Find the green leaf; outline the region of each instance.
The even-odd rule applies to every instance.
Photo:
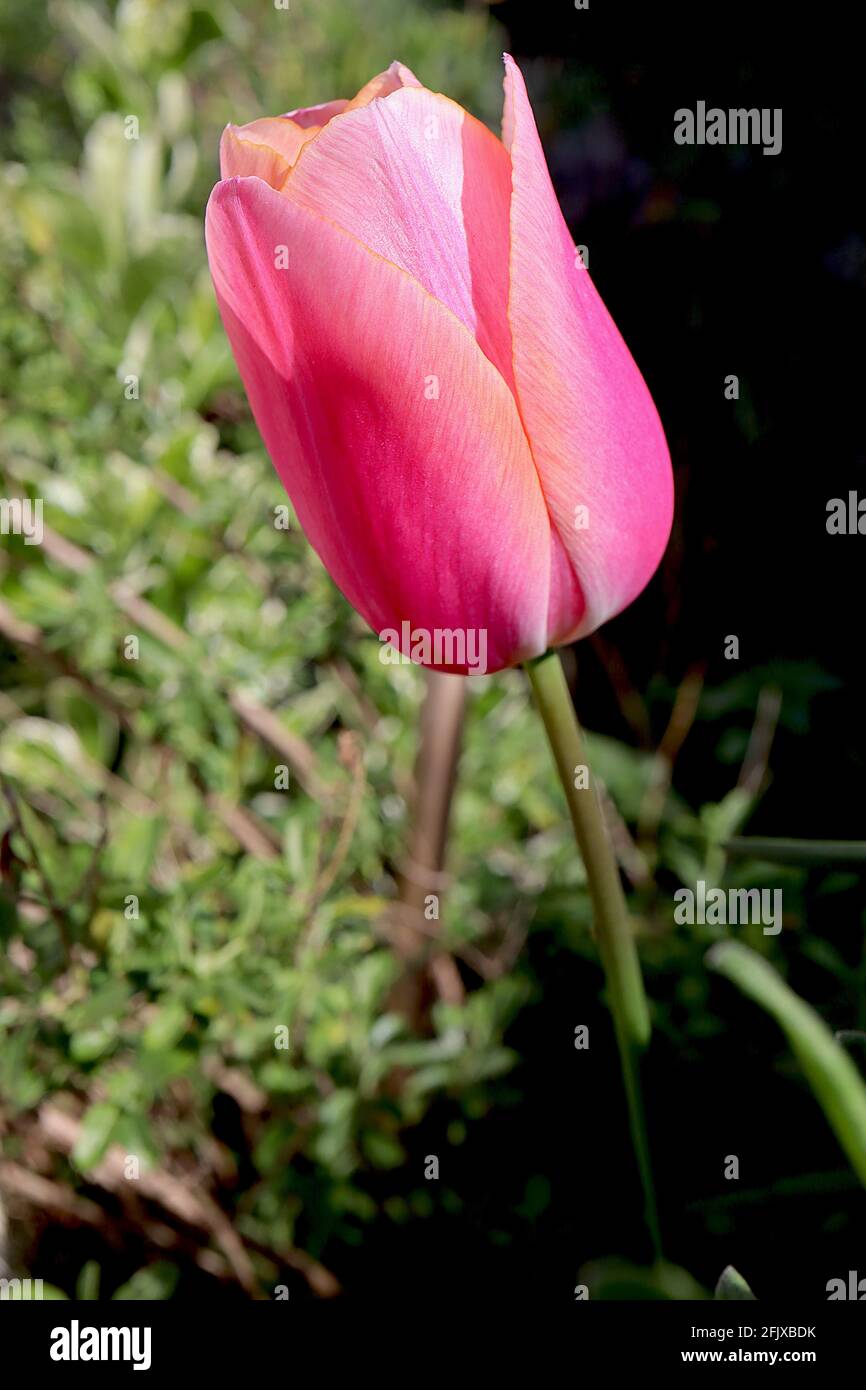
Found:
[[[70,726],[76,732],[83,747],[90,758],[101,764],[110,764],[117,745],[117,721],[87,695],[79,684],[67,678],[60,678],[48,687],[46,699],[49,714],[57,723]]]
[[[754,1295],[746,1282],[734,1267],[729,1265],[723,1271],[717,1283],[714,1293],[715,1301],[756,1301]]]
[[[364,1134],[362,1142],[363,1150],[375,1167],[383,1169],[393,1169],[405,1162],[406,1156],[405,1151],[400,1143],[392,1136],[375,1130],[371,1130]]]
[[[114,1040],[113,1031],[103,1028],[90,1028],[76,1033],[72,1038],[70,1044],[70,1056],[77,1062],[84,1064],[94,1061],[105,1054],[113,1045]]]
[[[171,1000],[157,1009],[145,1028],[142,1037],[142,1045],[146,1051],[159,1051],[169,1049],[179,1042],[189,1028],[189,1016],[187,1010],[178,1000]]]
[[[114,1300],[128,1301],[162,1301],[170,1298],[179,1277],[179,1270],[174,1266],[162,1260],[140,1269],[125,1283],[118,1288],[112,1296]]]
[[[119,1117],[119,1112],[115,1106],[106,1102],[99,1102],[90,1107],[84,1118],[79,1136],[72,1154],[72,1161],[81,1171],[85,1172],[95,1167],[104,1155],[112,1139],[114,1129]]]
[[[729,838],[724,847],[727,853],[739,857],[748,857],[774,863],[811,865],[816,864],[861,864],[866,862],[866,841],[824,841],[787,838],[735,837]]]
[[[682,1268],[661,1260],[651,1267],[640,1267],[615,1256],[588,1262],[578,1273],[578,1283],[587,1286],[591,1301],[700,1301],[708,1296],[689,1272]]]
[[[132,883],[146,881],[156,855],[164,829],[164,820],[160,817],[135,816],[119,825],[106,854],[106,872],[113,872],[125,882]]]
[[[703,806],[700,813],[700,819],[712,845],[717,845],[728,841],[734,832],[745,820],[753,809],[755,797],[741,788],[734,788],[724,796],[720,802]]]
[[[98,1301],[101,1277],[101,1271],[98,1262],[91,1260],[86,1263],[81,1270],[76,1285],[76,1299],[83,1301]]]
[[[127,1158],[136,1158],[145,1170],[154,1167],[159,1157],[151,1132],[151,1127],[145,1115],[122,1114],[119,1118],[112,1134],[112,1142],[121,1145],[125,1151]]]
[[[711,948],[706,958],[707,965],[725,976],[770,1014],[783,1029],[817,1099],[858,1177],[866,1186],[866,1087],[852,1059],[835,1039],[829,1027],[811,1007],[796,995],[768,962],[740,942],[724,941]]]

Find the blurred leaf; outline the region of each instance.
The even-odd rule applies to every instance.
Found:
[[[587,1286],[592,1301],[697,1301],[707,1298],[706,1292],[687,1271],[678,1266],[662,1261],[651,1267],[640,1267],[618,1258],[607,1258],[591,1262],[579,1271],[578,1282]]]
[[[112,1296],[113,1300],[152,1301],[160,1301],[170,1299],[178,1281],[179,1272],[177,1267],[164,1261],[160,1261],[139,1270],[125,1283],[116,1289]]]
[[[106,1102],[97,1102],[90,1107],[84,1117],[79,1135],[72,1154],[72,1162],[83,1172],[87,1172],[97,1166],[105,1154],[114,1136],[114,1132],[119,1118],[119,1112],[115,1106]]]
[[[724,975],[771,1014],[783,1029],[818,1101],[861,1182],[866,1186],[866,1086],[851,1058],[836,1041],[830,1029],[813,1009],[795,994],[766,960],[739,942],[723,941],[711,948],[706,957],[708,966]]]
[[[772,839],[757,837],[731,837],[723,847],[730,854],[784,864],[857,864],[866,862],[866,842],[850,841],[815,841],[792,839]]]
[[[714,1293],[715,1301],[755,1301],[755,1297],[746,1282],[734,1267],[729,1265],[723,1271],[717,1283]]]
[[[95,1261],[89,1261],[83,1266],[76,1283],[76,1299],[82,1301],[98,1301],[99,1295],[101,1273],[99,1264]]]
[[[189,1026],[189,1016],[185,1007],[177,1000],[171,1000],[158,1008],[148,1022],[142,1035],[142,1046],[149,1051],[161,1051],[170,1049],[184,1036]]]

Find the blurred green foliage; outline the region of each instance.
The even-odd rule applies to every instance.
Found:
[[[0,289],[0,473],[4,495],[42,497],[54,544],[31,547],[9,535],[0,550],[2,848],[0,1078],[5,1160],[34,1163],[33,1116],[57,1097],[83,1116],[74,1146],[52,1176],[78,1191],[112,1146],[215,1192],[250,1251],[261,1287],[272,1288],[297,1247],[328,1261],[361,1242],[370,1223],[429,1216],[435,1201],[419,1170],[384,1195],[376,1176],[406,1163],[406,1137],[436,1103],[446,1105],[449,1143],[460,1144],[516,1061],[505,1029],[541,987],[526,961],[497,970],[498,950],[529,927],[557,950],[595,961],[583,877],[520,672],[472,682],[441,940],[469,967],[466,1005],[435,1004],[427,1034],[415,1037],[387,1002],[399,968],[380,926],[406,846],[407,801],[423,682],[420,671],[380,664],[378,642],[342,600],[298,530],[273,524],[285,499],[251,421],[217,313],[206,266],[201,225],[223,124],[350,94],[395,57],[497,126],[502,38],[484,13],[401,0],[322,0],[281,11],[266,3],[123,0],[115,5],[60,0],[22,16],[15,0],[2,0],[0,28],[8,103],[2,128],[0,249],[7,271]],[[703,953],[724,928],[674,929],[669,891],[680,882],[785,884],[790,926],[800,919],[803,872],[728,860],[722,845],[745,826],[758,790],[733,789],[720,803],[694,809],[666,787],[666,757],[597,735],[589,752],[617,810],[621,854],[633,870],[633,902],[661,1034],[687,1055],[726,1026],[711,1009]],[[810,673],[758,670],[704,696],[695,717],[720,722],[718,758],[735,779],[761,690],[784,689],[783,720],[807,722]],[[238,713],[244,699],[269,709],[297,752],[285,791],[275,784],[285,758]],[[178,1272],[174,1262],[147,1260],[117,1297],[171,1296]],[[231,1135],[213,1135],[219,1098],[230,1096],[241,1117]],[[856,969],[816,940],[806,944],[842,982]],[[677,692],[658,681],[648,697],[662,728]],[[135,619],[142,598],[187,636]],[[547,1186],[540,1178],[525,1200],[527,1223],[545,1209]],[[87,1264],[68,1289],[96,1297]],[[765,954],[776,948],[754,927],[742,936]],[[235,811],[249,813],[239,837]]]
[[[127,0],[114,6],[59,2],[21,26],[15,5],[3,6],[3,53],[13,92],[3,137],[2,457],[3,488],[45,498],[44,522],[93,559],[84,573],[10,536],[0,553],[2,603],[36,638],[5,663],[0,770],[15,799],[0,810],[9,832],[1,927],[5,942],[26,938],[27,950],[2,967],[0,1090],[5,1107],[29,1111],[60,1090],[89,1102],[71,1164],[83,1175],[116,1143],[151,1166],[185,1150],[202,1162],[217,1079],[210,1063],[242,1070],[268,1098],[268,1120],[255,1134],[256,1185],[236,1215],[241,1232],[278,1252],[292,1243],[298,1211],[318,1192],[307,1248],[320,1250],[334,1230],[350,1241],[375,1209],[353,1177],[360,1164],[389,1169],[403,1160],[400,1128],[418,1117],[432,1091],[452,1087],[469,1103],[483,1081],[511,1064],[499,1037],[521,991],[506,979],[480,990],[457,1018],[439,1012],[433,1039],[410,1041],[399,1017],[382,1012],[398,967],[377,927],[403,844],[421,674],[380,665],[377,643],[342,601],[298,531],[274,526],[284,496],[251,424],[212,296],[201,225],[223,124],[355,91],[395,55],[423,66],[427,80],[491,114],[496,101],[497,41],[485,18],[390,0],[293,6],[217,4],[204,10],[185,0]],[[328,789],[327,808],[289,773],[289,790],[275,789],[283,759],[239,724],[228,694],[266,703],[289,732],[315,748],[316,786]],[[338,757],[338,728],[364,731],[363,795],[348,854],[323,902],[315,887],[337,844],[352,782]],[[177,652],[132,624],[111,593],[119,578],[190,634]],[[213,809],[214,800],[250,808],[276,851],[269,860],[245,854]],[[410,1073],[398,1096],[383,1094],[383,1082],[398,1064]],[[298,1179],[289,1161],[299,1152],[315,1163],[314,1178]],[[126,636],[140,636],[139,659],[126,659]],[[346,677],[338,667],[347,652],[357,667]],[[287,1029],[288,1049],[275,1047],[275,1030]]]

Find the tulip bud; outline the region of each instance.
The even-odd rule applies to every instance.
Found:
[[[575,250],[554,194],[521,73],[507,55],[502,141],[448,97],[428,91],[397,62],[354,97],[225,130],[221,146],[221,173],[206,213],[208,254],[221,314],[259,429],[308,538],[341,590],[377,633],[396,633],[401,651],[426,665],[466,674],[483,632],[486,670],[511,666],[589,633],[632,601],[654,573],[669,536],[674,494],[665,438],[646,385]]]

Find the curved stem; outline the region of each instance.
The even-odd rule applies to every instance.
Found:
[[[588,770],[581,731],[558,655],[552,651],[526,664],[527,671],[565,793],[578,846],[583,857],[594,915],[595,936],[605,974],[624,1081],[632,1140],[643,1187],[646,1219],[656,1256],[661,1257],[660,1237],[640,1084],[639,1059],[650,1038],[650,1020],[639,960],[618,869],[603,820],[600,804]]]

